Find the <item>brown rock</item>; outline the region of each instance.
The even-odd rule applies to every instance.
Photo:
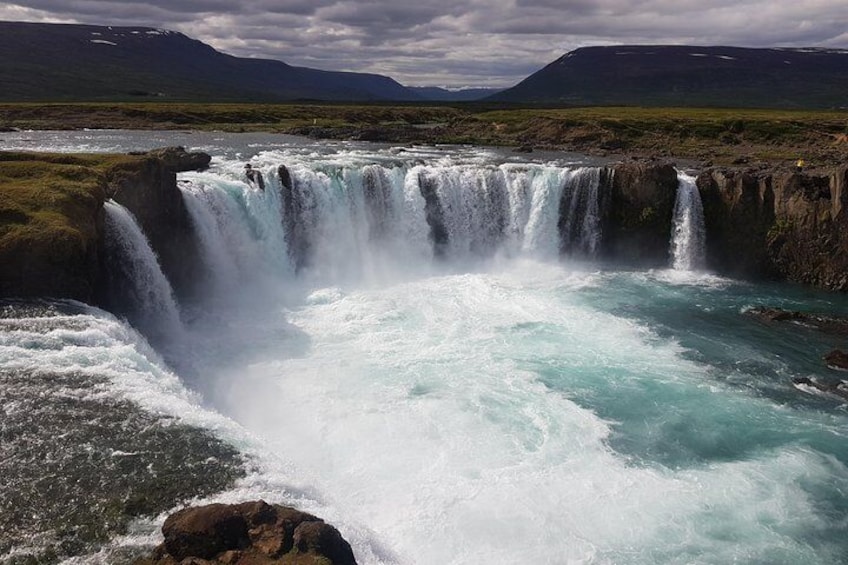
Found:
[[[601,220],[603,224],[605,255],[618,261],[645,266],[666,266],[669,260],[668,251],[674,205],[678,186],[677,172],[672,164],[658,160],[654,161],[638,161],[621,163],[608,170],[602,182],[611,185],[611,190],[601,190],[602,194],[609,192],[610,203],[600,201],[600,210],[609,209],[609,216]]]
[[[162,529],[165,539],[164,543],[168,553],[178,561],[190,557],[209,559],[229,550],[241,549],[250,545],[246,520],[237,509],[231,506],[220,504],[214,504],[209,506],[184,509],[170,516],[165,522]]]
[[[336,565],[345,564],[343,565],[355,564],[355,560],[349,546],[336,529],[322,521],[318,522],[312,521],[300,523],[295,530],[293,540],[296,550],[301,553],[314,553],[326,556]]]
[[[840,350],[834,350],[823,357],[828,367],[832,369],[844,371],[848,371],[848,354]]]
[[[168,518],[162,528],[166,541],[155,550],[150,558],[136,562],[145,565],[235,565],[312,564],[355,565],[356,561],[350,546],[336,529],[315,516],[291,508],[268,504],[261,500],[232,505],[215,504],[181,510]]]
[[[161,161],[165,167],[174,172],[181,172],[207,169],[211,160],[211,156],[203,152],[188,152],[181,146],[156,149],[148,152],[147,154]]]

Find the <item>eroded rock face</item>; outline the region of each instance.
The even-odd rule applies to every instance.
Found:
[[[753,278],[773,278],[798,282],[832,290],[848,291],[848,167],[843,166],[827,174],[815,174],[761,170],[710,169],[698,176],[697,182],[703,202],[707,235],[708,267],[724,274]]]
[[[267,504],[263,500],[232,505],[216,504],[184,509],[168,517],[162,528],[165,540],[156,550],[152,558],[139,561],[136,565],[170,565],[201,560],[205,563],[266,565],[290,563],[311,564],[355,565],[356,561],[350,546],[336,529],[315,516],[288,507]]]
[[[669,241],[675,201],[678,187],[677,171],[671,163],[653,161],[635,161],[617,164],[605,181],[612,184],[610,193],[609,214],[604,220],[605,246],[604,255],[617,261],[646,266],[667,265],[669,260]]]
[[[173,172],[197,171],[207,169],[211,161],[211,156],[203,152],[188,152],[180,146],[156,149],[145,153],[148,155],[159,159],[165,168]]]

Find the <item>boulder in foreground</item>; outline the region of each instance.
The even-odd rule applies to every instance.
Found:
[[[350,546],[336,529],[315,516],[288,507],[268,504],[262,500],[231,505],[217,504],[183,509],[168,517],[163,525],[164,542],[156,549],[152,558],[140,560],[135,565],[174,565],[184,563],[261,565],[284,564],[313,565],[355,565],[356,561]]]

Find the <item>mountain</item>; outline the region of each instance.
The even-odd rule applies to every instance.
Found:
[[[291,66],[280,61],[234,57],[220,52],[208,45],[177,32],[141,27],[109,27],[85,25],[0,22],[0,101],[122,100],[151,96],[161,100],[248,101],[281,101],[303,99],[342,101],[421,100],[419,96],[388,77],[371,74],[325,71]]]
[[[731,47],[657,46],[582,47],[566,54],[513,87],[493,96],[487,100],[504,102],[583,105],[704,106],[784,108],[848,108],[848,50],[810,48],[792,49],[788,48],[760,49]]]
[[[476,101],[493,95],[502,91],[504,89],[486,88],[468,88],[457,90],[453,90],[437,87],[406,87],[427,101],[444,101],[448,102],[467,101]]]

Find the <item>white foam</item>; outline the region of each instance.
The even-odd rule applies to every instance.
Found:
[[[310,346],[297,356],[267,355],[219,375],[206,398],[268,441],[270,450],[294,461],[300,475],[336,515],[366,526],[382,549],[362,550],[361,563],[384,563],[387,555],[402,563],[558,562],[651,563],[667,549],[668,561],[705,554],[724,562],[768,553],[774,547],[809,558],[813,551],[792,539],[793,530],[818,527],[821,521],[796,478],[812,473],[820,481],[834,470],[817,453],[803,450],[766,451],[751,460],[678,470],[655,466],[635,466],[607,446],[614,426],[570,398],[569,392],[548,390],[531,367],[536,363],[593,378],[618,378],[622,395],[645,380],[701,390],[704,370],[682,359],[677,344],[659,341],[644,328],[583,306],[574,290],[594,284],[595,274],[575,275],[555,266],[523,261],[504,271],[432,277],[373,289],[316,290],[304,306],[289,312],[289,320],[306,335]],[[750,410],[769,410],[769,404],[752,398],[744,400]],[[737,542],[725,542],[727,531],[737,531]],[[730,394],[718,386],[708,394]]]

